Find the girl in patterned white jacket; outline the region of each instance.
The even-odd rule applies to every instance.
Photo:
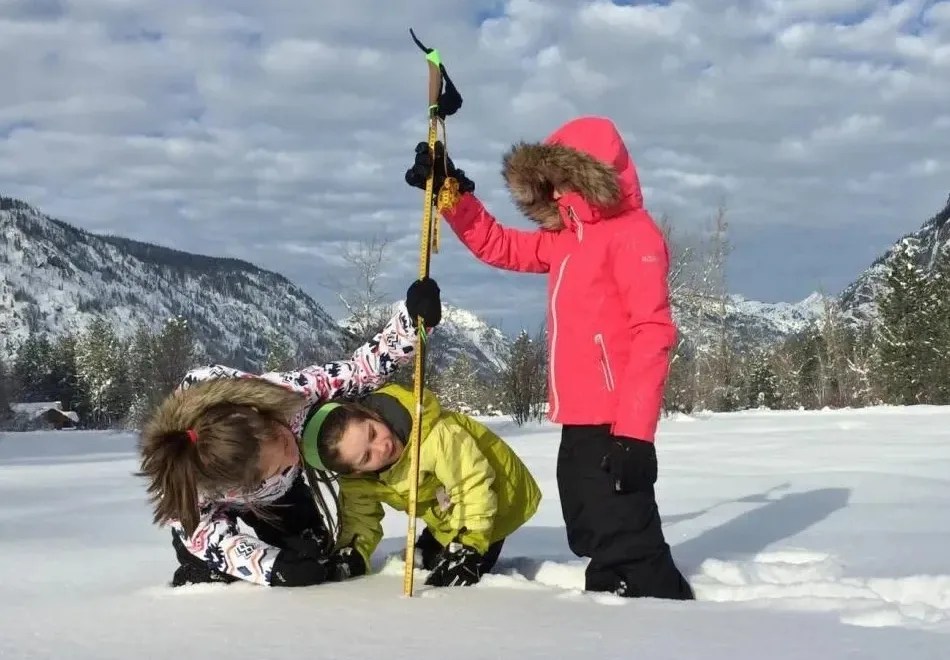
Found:
[[[190,371],[172,394],[158,407],[140,435],[141,476],[146,477],[156,525],[171,525],[174,547],[181,564],[171,583],[176,586],[195,581],[245,581],[268,586],[306,586],[334,579],[327,557],[334,542],[303,478],[299,442],[310,413],[330,398],[361,396],[381,386],[399,366],[414,359],[419,334],[415,320],[421,316],[428,331],[441,321],[440,291],[434,280],[427,278],[413,283],[394,317],[375,338],[355,351],[350,360],[310,366],[298,371],[254,375],[217,364]],[[239,529],[239,519],[255,531],[254,536]]]

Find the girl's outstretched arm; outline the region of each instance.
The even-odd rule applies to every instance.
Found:
[[[405,304],[401,301],[395,314],[381,331],[368,342],[355,350],[350,359],[309,366],[298,371],[265,373],[260,377],[305,394],[309,405],[339,397],[358,397],[377,389],[388,380],[399,366],[410,362],[414,358],[419,335]]]
[[[188,371],[178,389],[186,389],[196,382],[214,378],[259,378],[282,385],[307,397],[307,406],[337,397],[356,397],[374,390],[387,381],[399,366],[408,363],[414,358],[418,340],[418,332],[404,302],[400,302],[394,315],[382,330],[371,340],[357,349],[348,360],[343,360],[311,365],[298,370],[283,372],[272,372],[256,375],[222,365],[211,365]]]

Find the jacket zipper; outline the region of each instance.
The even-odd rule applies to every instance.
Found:
[[[578,238],[578,241],[580,244],[583,240],[583,225],[580,221],[575,212],[573,207],[568,206],[568,212],[569,216],[574,223]]]
[[[601,352],[601,365],[607,389],[612,392],[615,387],[612,371],[610,365],[604,340],[602,334],[600,332],[594,336],[595,343],[599,345]]]
[[[571,255],[567,255],[559,268],[558,276],[553,290],[551,302],[552,330],[550,364],[550,383],[553,403],[553,407],[550,413],[550,418],[555,420],[559,410],[559,398],[556,383],[556,369],[555,365],[557,352],[556,347],[558,328],[558,319],[556,309],[557,298],[565,269]]]

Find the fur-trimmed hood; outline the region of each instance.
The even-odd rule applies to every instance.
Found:
[[[611,120],[599,117],[582,117],[567,122],[541,143],[516,143],[504,157],[502,173],[516,206],[526,215],[546,229],[556,230],[565,227],[557,204],[552,195],[554,189],[576,192],[590,207],[590,213],[581,216],[591,220],[603,219],[642,207],[642,195],[636,170],[621,136]]]
[[[146,436],[170,433],[195,427],[202,415],[211,407],[224,403],[250,406],[265,416],[288,421],[307,403],[302,395],[274,383],[258,378],[215,378],[192,385],[187,389],[176,391],[167,397],[155,410],[145,430]]]

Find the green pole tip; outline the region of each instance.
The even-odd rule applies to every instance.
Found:
[[[432,50],[426,54],[426,59],[433,64],[438,67],[442,65],[441,55],[437,49]]]

